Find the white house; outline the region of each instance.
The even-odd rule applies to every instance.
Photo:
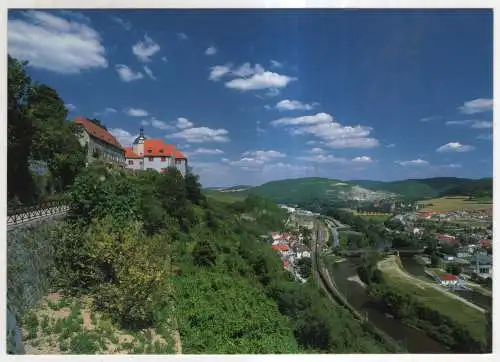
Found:
[[[139,136],[134,141],[132,147],[125,147],[125,153],[126,167],[135,170],[155,170],[161,173],[165,173],[169,167],[176,167],[184,176],[187,171],[187,159],[174,145],[166,144],[161,140],[149,139],[147,140],[141,127]]]

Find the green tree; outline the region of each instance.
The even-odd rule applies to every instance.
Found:
[[[309,279],[311,277],[312,273],[312,263],[311,258],[306,257],[298,260],[297,264],[299,271],[300,275],[305,279]]]

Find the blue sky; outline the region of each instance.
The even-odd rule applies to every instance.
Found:
[[[174,144],[188,155],[190,164],[205,186],[222,186],[238,184],[257,184],[280,178],[319,176],[346,180],[361,179],[389,180],[438,176],[483,177],[492,175],[492,122],[493,68],[492,13],[488,11],[340,11],[285,10],[275,11],[172,11],[166,10],[114,11],[41,11],[9,12],[8,49],[12,56],[30,61],[29,72],[35,80],[48,84],[58,91],[70,110],[70,118],[80,115],[99,118],[124,145],[130,144],[143,124],[147,135]]]

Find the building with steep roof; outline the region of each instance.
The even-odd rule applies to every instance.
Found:
[[[134,141],[132,147],[125,147],[125,159],[126,167],[133,170],[155,170],[164,174],[170,166],[178,169],[182,175],[185,175],[187,171],[187,159],[174,145],[166,144],[162,140],[154,139],[147,139],[144,135],[144,131],[141,127],[139,136]]]
[[[119,165],[123,167],[125,164],[125,152],[123,148],[113,135],[112,135],[105,129],[93,122],[83,117],[77,117],[74,122],[84,131],[79,134],[79,141],[82,146],[87,146],[87,164],[97,159],[100,159],[107,162]]]

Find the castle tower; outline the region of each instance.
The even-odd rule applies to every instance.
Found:
[[[144,137],[144,132],[143,127],[141,127],[139,136],[134,140],[133,145],[133,152],[137,154],[138,155],[143,156],[144,154],[144,142],[146,139],[145,135]]]

